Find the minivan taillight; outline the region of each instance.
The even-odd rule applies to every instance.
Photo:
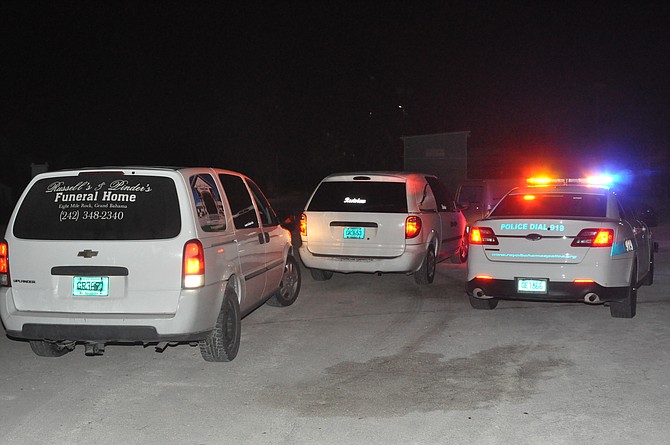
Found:
[[[418,236],[421,230],[422,224],[420,217],[416,216],[407,216],[405,223],[405,238],[410,239],[414,238]]]
[[[469,236],[469,240],[470,244],[477,245],[498,245],[499,243],[497,238],[492,228],[486,227],[473,227],[470,231]]]
[[[8,252],[8,246],[7,242],[3,241],[0,244],[0,286],[10,287],[9,271]]]
[[[572,247],[612,247],[614,236],[614,230],[605,228],[587,228],[580,231],[571,244]]]
[[[196,240],[191,240],[186,243],[184,247],[183,262],[183,277],[182,284],[184,288],[193,288],[202,287],[205,282],[205,264],[203,247],[200,241]]]
[[[303,236],[307,236],[307,216],[303,213],[302,213],[300,218],[299,227],[300,235]]]

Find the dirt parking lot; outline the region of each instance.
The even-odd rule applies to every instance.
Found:
[[[400,275],[336,275],[328,282],[315,282],[303,270],[303,288],[296,304],[288,308],[261,307],[243,321],[241,352],[231,364],[204,363],[197,348],[181,345],[161,353],[139,346],[108,346],[103,357],[86,357],[80,345],[74,352],[53,360],[34,356],[28,344],[0,337],[0,442],[7,444],[222,444],[408,444],[576,444],[670,444],[670,265],[670,231],[666,227],[656,230],[661,243],[654,286],[640,288],[637,316],[633,319],[612,319],[607,307],[578,304],[547,304],[502,301],[494,311],[471,310],[464,291],[465,265],[439,264],[435,284],[419,288],[411,277]]]

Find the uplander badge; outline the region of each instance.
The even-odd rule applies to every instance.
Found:
[[[78,252],[77,256],[79,257],[90,258],[94,257],[98,255],[98,251],[93,251],[89,249],[87,249],[79,252]]]

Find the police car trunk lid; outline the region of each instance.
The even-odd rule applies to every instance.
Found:
[[[498,241],[498,245],[486,245],[482,246],[488,260],[496,262],[529,263],[547,263],[580,264],[591,247],[571,247],[574,238],[585,228],[597,228],[602,226],[602,222],[586,220],[542,219],[494,219],[480,225],[490,227],[494,232]]]

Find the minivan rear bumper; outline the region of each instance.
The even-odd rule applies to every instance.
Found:
[[[198,289],[181,291],[177,313],[171,314],[113,314],[91,313],[67,313],[20,311],[14,305],[11,288],[0,288],[0,313],[7,335],[15,338],[37,340],[43,339],[54,340],[116,342],[191,341],[202,339],[214,328],[223,298],[220,294],[220,283]]]
[[[419,269],[425,257],[428,247],[427,243],[422,244],[406,245],[404,253],[399,256],[393,257],[385,257],[333,255],[319,255],[311,253],[308,248],[307,244],[303,243],[299,249],[301,259],[306,267],[311,268],[345,273],[360,272],[366,273],[387,272],[394,272],[413,273]]]

